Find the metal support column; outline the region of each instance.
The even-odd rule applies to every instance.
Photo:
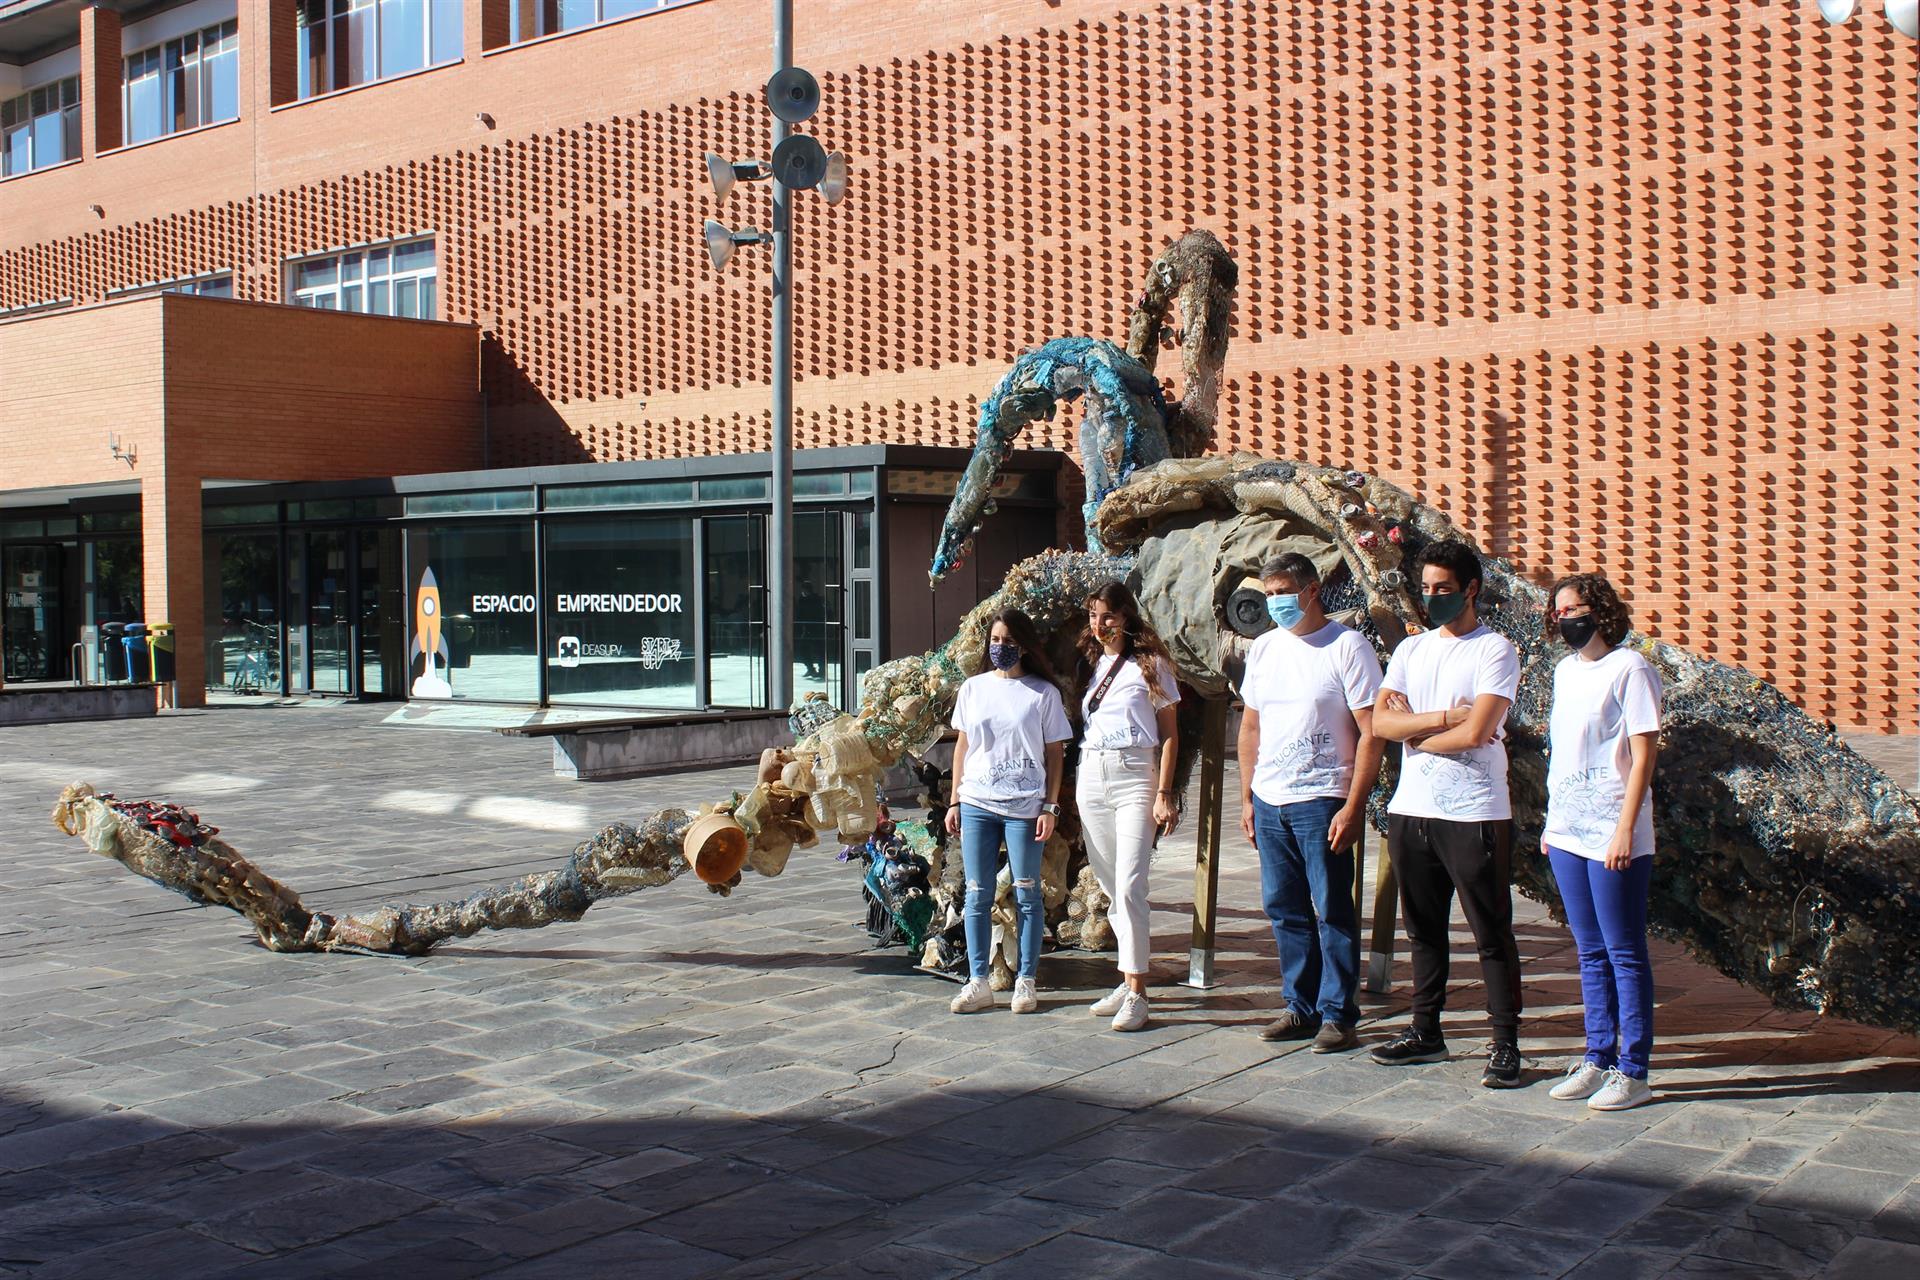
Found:
[[[1222,697],[1206,701],[1203,713],[1199,814],[1196,834],[1195,883],[1189,975],[1184,985],[1202,989],[1214,987],[1214,969],[1225,754],[1230,701]]]
[[[791,191],[777,179],[772,184],[772,360],[771,513],[768,542],[769,698],[772,707],[784,710],[792,705],[794,648],[792,570],[793,485],[792,480],[792,286]],[[774,0],[773,69],[776,74],[792,66],[792,0]],[[775,149],[789,136],[789,125],[775,116],[772,127],[772,144]]]

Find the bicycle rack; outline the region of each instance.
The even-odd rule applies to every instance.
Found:
[[[70,648],[70,666],[76,687],[85,687],[88,683],[87,675],[84,663],[85,651],[85,641],[75,641]]]

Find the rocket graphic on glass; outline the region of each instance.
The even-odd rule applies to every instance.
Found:
[[[411,695],[418,698],[451,698],[453,694],[448,679],[440,673],[436,659],[445,658],[450,676],[451,656],[443,631],[443,612],[440,592],[431,567],[426,567],[416,592],[414,627],[415,646],[425,659],[422,674],[412,682]]]

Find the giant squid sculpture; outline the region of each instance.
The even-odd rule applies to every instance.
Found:
[[[1050,551],[1018,564],[940,649],[881,665],[864,678],[860,705],[849,715],[818,704],[795,710],[795,746],[764,759],[753,787],[695,814],[672,808],[583,840],[563,867],[445,903],[391,906],[340,918],[317,911],[182,811],[119,801],[80,783],[62,792],[53,820],[97,852],[191,899],[240,911],[271,950],[417,954],[484,929],[529,928],[577,918],[595,902],[694,873],[720,894],[738,885],[742,867],[777,876],[793,851],[829,832],[851,845],[874,833],[874,789],[881,772],[937,742],[960,683],[980,666],[988,615],[1019,607],[1064,651],[1094,586],[1125,577],[1173,654],[1184,683],[1202,697],[1228,696],[1252,638],[1268,623],[1248,580],[1271,555],[1297,549],[1321,566],[1329,608],[1387,652],[1423,622],[1402,565],[1432,540],[1463,536],[1443,514],[1381,478],[1337,467],[1240,455],[1200,457],[1212,434],[1235,280],[1233,264],[1211,234],[1192,232],[1159,256],[1130,317],[1126,347],[1090,339],[1057,339],[1022,356],[982,408],[976,449],[950,509],[931,569],[936,578],[958,563],[991,507],[992,484],[1022,428],[1082,393],[1088,551]],[[1912,798],[1773,688],[1751,675],[1637,634],[1629,638],[1660,670],[1667,692],[1654,810],[1660,846],[1653,891],[1653,928],[1776,1002],[1905,1031],[1920,1030],[1920,950],[1911,939],[1920,893],[1920,815]],[[1521,649],[1524,679],[1507,725],[1520,848],[1535,850],[1545,805],[1545,734],[1554,654],[1542,645],[1543,592],[1502,559],[1488,558],[1481,616]],[[1178,323],[1184,375],[1181,399],[1170,401],[1152,372],[1171,312]],[[1558,906],[1544,858],[1519,860],[1521,890]],[[1092,891],[1081,878],[1081,937],[1099,937],[1084,919]],[[1049,901],[1067,896],[1058,858]]]

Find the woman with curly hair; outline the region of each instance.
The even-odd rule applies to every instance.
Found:
[[[1560,1101],[1584,1099],[1593,1110],[1612,1111],[1637,1107],[1652,1098],[1648,1078],[1652,1037],[1653,993],[1647,937],[1648,901],[1654,849],[1651,788],[1660,724],[1662,686],[1656,670],[1640,653],[1620,647],[1629,629],[1627,611],[1607,579],[1595,574],[1576,574],[1554,584],[1544,628],[1573,651],[1556,666],[1550,726],[1549,806],[1541,847],[1551,863],[1578,951],[1587,1037],[1586,1054],[1549,1093]]]
[[[946,830],[960,837],[966,887],[962,915],[971,977],[949,1004],[953,1014],[973,1013],[992,1008],[995,1002],[988,980],[993,908],[1002,842],[1007,850],[1019,923],[1018,969],[1010,1008],[1018,1015],[1037,1011],[1037,963],[1044,932],[1044,907],[1040,879],[1043,848],[1057,823],[1065,744],[1071,735],[1059,683],[1031,620],[1020,610],[1007,609],[990,618],[984,669],[963,683],[956,699],[951,725],[958,731]]]
[[[1179,694],[1174,665],[1163,642],[1141,616],[1134,594],[1120,581],[1110,581],[1092,592],[1087,601],[1087,624],[1080,639],[1076,686],[1082,726],[1076,798],[1088,858],[1100,887],[1112,899],[1109,917],[1115,936],[1122,983],[1090,1007],[1094,1016],[1111,1017],[1114,1031],[1139,1031],[1148,1021],[1147,978],[1151,945],[1148,888],[1150,856],[1159,835],[1171,830],[1177,820],[1174,789]]]

